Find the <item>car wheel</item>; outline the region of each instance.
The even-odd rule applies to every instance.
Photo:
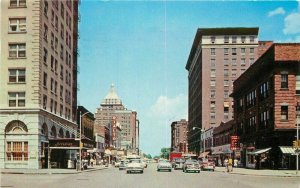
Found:
[[[169,172],[173,171],[171,170],[170,168]]]
[[[142,169],[141,173],[143,174],[144,171]]]
[[[161,170],[157,169],[158,172]]]
[[[197,172],[200,173],[200,170]]]

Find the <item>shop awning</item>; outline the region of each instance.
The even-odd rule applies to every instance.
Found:
[[[258,155],[266,152],[270,150],[272,148],[266,148],[264,149],[258,149],[251,152],[248,152],[249,155]]]
[[[206,157],[209,153],[210,152],[204,152],[200,154],[198,158],[202,158]]]
[[[280,149],[283,154],[295,155],[295,149],[292,148],[292,146],[279,146]]]
[[[216,155],[223,154],[225,153],[222,151],[215,151],[217,152],[213,152],[212,155]]]

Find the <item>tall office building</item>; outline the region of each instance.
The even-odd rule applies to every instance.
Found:
[[[115,143],[118,138],[114,138],[114,132],[117,133],[113,125],[116,124],[120,125],[121,129],[121,149],[131,150],[132,152],[136,152],[137,148],[137,136],[138,132],[136,131],[138,122],[137,117],[137,113],[138,112],[126,109],[122,103],[122,101],[117,94],[114,85],[112,85],[108,93],[101,103],[99,108],[96,109],[95,116],[96,120],[95,121],[95,126],[107,126],[110,130],[112,136],[112,140],[111,145],[117,146]]]
[[[171,152],[179,152],[186,153],[188,144],[187,143],[187,134],[188,122],[184,119],[179,120],[181,121],[176,121],[172,122],[171,127]]]
[[[0,16],[1,20],[0,35],[1,39],[0,62],[0,162],[0,168],[30,168],[35,169],[48,167],[48,148],[50,139],[70,137],[75,137],[77,129],[76,120],[77,94],[77,56],[78,10],[78,0],[69,0],[63,1],[51,0],[5,0],[1,2],[1,9]]]
[[[229,96],[232,91],[234,80],[240,75],[257,59],[258,49],[258,28],[198,28],[185,69],[188,70],[188,116],[189,122],[188,143],[189,151],[193,151],[199,153],[200,130],[218,126],[222,121],[227,122],[233,118],[232,100]],[[193,127],[197,127],[201,129],[193,129]]]

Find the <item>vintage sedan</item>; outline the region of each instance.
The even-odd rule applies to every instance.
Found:
[[[141,159],[130,159],[128,165],[127,163],[126,171],[127,173],[138,172],[143,173],[144,171],[144,164],[143,164]]]
[[[183,172],[196,172],[200,173],[200,165],[198,161],[196,160],[186,160],[183,166]]]
[[[179,158],[175,159],[174,169],[176,170],[179,169],[183,169],[183,166],[185,162],[185,159],[183,158]]]
[[[171,172],[172,171],[172,167],[171,163],[166,160],[160,160],[157,166],[157,171],[162,171],[163,170]]]
[[[203,170],[214,171],[215,169],[215,163],[213,161],[207,160],[203,160],[205,161],[200,162],[201,170]]]

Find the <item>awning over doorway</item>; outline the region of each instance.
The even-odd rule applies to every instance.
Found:
[[[292,146],[279,146],[280,149],[283,154],[291,155],[295,155],[295,149],[292,148]]]
[[[249,155],[258,155],[266,152],[270,150],[272,148],[266,148],[264,149],[258,149],[251,152],[248,152]]]
[[[222,151],[216,151],[211,154],[214,155],[224,154],[224,152]]]
[[[208,152],[204,152],[200,154],[198,158],[204,158],[210,153]]]

